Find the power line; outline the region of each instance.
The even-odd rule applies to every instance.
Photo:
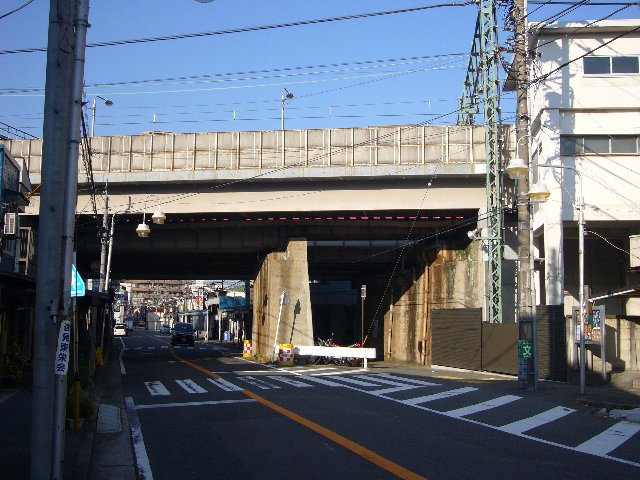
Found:
[[[0,15],[0,20],[1,20],[19,11],[27,6],[33,2],[35,0],[30,0],[28,1],[22,5],[4,14]]]
[[[416,12],[445,7],[463,7],[476,4],[472,0],[464,3],[452,3],[440,4],[394,10],[383,11],[305,20],[274,24],[255,26],[204,32],[200,32],[131,39],[100,42],[85,45],[88,48],[128,45],[196,38],[242,33],[271,30],[301,26],[322,24],[342,21],[353,20]],[[1,50],[0,55],[43,52],[47,50],[45,47],[32,48],[7,50]]]

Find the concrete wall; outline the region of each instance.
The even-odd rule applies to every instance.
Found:
[[[254,352],[262,355],[271,356],[274,350],[274,343],[292,343],[298,345],[313,345],[313,329],[310,298],[307,256],[307,242],[303,239],[290,239],[285,251],[269,253],[264,260],[254,284],[252,343]],[[281,294],[286,289],[290,302],[282,306],[279,328],[278,323]]]
[[[387,305],[390,305],[384,316],[384,359],[389,361],[431,365],[431,313],[433,309],[483,308],[483,265],[480,242],[472,242],[465,248],[444,245],[439,251],[427,250],[417,253],[421,258],[416,261],[416,267],[409,271],[403,272],[393,280]]]
[[[415,269],[401,274],[393,280],[390,295],[390,305],[384,317],[385,330],[384,347],[384,357],[386,361],[420,364],[430,363],[430,336],[427,330],[430,326],[428,298],[429,298],[429,268],[419,262]]]

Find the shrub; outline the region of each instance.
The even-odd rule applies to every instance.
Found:
[[[5,377],[13,379],[22,379],[24,376],[24,370],[26,365],[30,358],[20,345],[16,344],[8,346],[7,353],[0,360],[2,369],[5,373]]]

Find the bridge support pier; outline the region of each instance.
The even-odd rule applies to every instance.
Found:
[[[313,329],[311,309],[307,255],[307,239],[289,239],[285,251],[271,252],[265,257],[254,284],[252,343],[255,353],[268,356],[272,356],[275,344],[288,343],[300,345],[313,345]],[[286,292],[284,305],[280,309],[280,300],[283,292]]]

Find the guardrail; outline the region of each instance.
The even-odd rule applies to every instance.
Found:
[[[294,346],[294,355],[299,356],[316,356],[338,358],[362,358],[364,361],[364,368],[367,368],[367,359],[376,359],[376,348],[336,347],[314,346]]]

